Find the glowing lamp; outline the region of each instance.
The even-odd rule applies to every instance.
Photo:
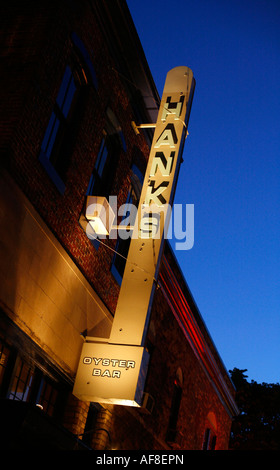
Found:
[[[87,199],[86,211],[85,215],[90,225],[96,233],[98,235],[109,235],[110,231],[112,227],[115,215],[113,210],[105,197],[95,196],[88,196]]]

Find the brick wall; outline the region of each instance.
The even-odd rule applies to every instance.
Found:
[[[202,450],[204,435],[206,428],[211,428],[216,437],[216,450],[223,450],[227,449],[231,424],[231,418],[217,395],[216,391],[196,357],[168,306],[160,289],[157,289],[154,301],[148,338],[151,347],[151,357],[145,391],[154,398],[154,406],[151,413],[146,410],[116,406],[105,407],[111,416],[105,433],[101,431],[95,435],[100,449],[135,450],[168,450],[172,449],[197,450]],[[167,434],[175,377],[179,367],[183,375],[182,396],[178,419],[176,437],[173,443],[167,441]],[[215,428],[212,426],[215,420]]]
[[[64,417],[64,423],[63,421],[64,426],[78,438],[81,439],[83,435],[88,413],[89,406],[89,402],[82,402],[72,395],[69,395],[66,410]]]
[[[207,417],[211,412],[216,416],[217,428],[215,433],[217,437],[217,449],[227,449],[231,424],[231,420],[226,410],[217,396],[216,392],[185,338],[176,320],[170,311],[159,288],[154,301],[151,321],[150,336],[153,347],[146,386],[145,390],[154,398],[155,402],[152,414],[133,409],[128,411],[121,407],[115,407],[114,418],[115,427],[112,433],[112,442],[121,449],[131,448],[136,450],[138,445],[142,449],[168,449],[173,448],[189,450],[202,450],[205,429],[211,426]],[[176,370],[180,367],[183,374],[183,390],[177,426],[177,436],[173,444],[167,444],[166,439]]]
[[[0,120],[2,163],[31,204],[51,233],[50,239],[54,238],[71,259],[75,266],[111,313],[115,309],[119,291],[119,287],[110,271],[113,252],[102,245],[96,251],[79,224],[79,219],[84,205],[86,191],[102,137],[106,107],[110,106],[121,124],[128,150],[121,153],[112,193],[118,195],[118,203],[122,204],[126,199],[130,181],[129,169],[132,161],[138,155],[142,164],[148,159],[149,148],[142,133],[136,137],[130,122],[135,119],[123,81],[115,71],[115,65],[89,2],[83,1],[28,1],[28,8],[20,6],[22,2],[11,0],[10,11],[17,5],[17,16],[8,12],[1,16],[2,37],[4,46],[1,52],[5,66],[1,79],[0,96],[1,101]],[[209,426],[209,412],[216,416],[217,448],[227,448],[231,420],[186,339],[159,288],[155,296],[149,334],[152,351],[146,390],[155,398],[155,406],[151,414],[139,410],[122,407],[108,407],[100,412],[93,441],[94,448],[149,449],[169,449],[166,437],[176,371],[181,368],[183,376],[183,391],[178,423],[178,434],[174,446],[185,449],[201,449],[205,427]],[[86,107],[80,118],[78,131],[76,135],[64,195],[60,194],[40,162],[39,155],[42,142],[61,82],[66,64],[72,49],[70,35],[73,30],[83,40],[93,62],[99,85],[97,92],[92,85],[88,91]],[[66,365],[71,377],[77,363],[81,339],[77,340],[81,328],[77,324],[77,320],[67,314],[59,327],[62,332],[65,326],[76,324],[71,336],[66,337],[72,353],[67,355],[67,348],[60,345],[63,351],[52,359]],[[88,405],[70,396],[65,416],[65,425],[75,434],[81,434],[85,427]],[[35,333],[29,325],[36,320],[41,324],[46,315],[52,316],[48,321],[57,322],[53,311],[43,312],[40,308],[36,314],[29,309],[27,333]],[[27,305],[30,291],[27,286],[21,296],[21,305]],[[83,315],[83,325],[97,314],[91,309],[91,318],[85,308]],[[20,303],[11,307],[12,319],[16,321]],[[37,342],[52,355],[54,350],[43,345],[44,331]],[[3,279],[8,265],[8,257],[1,273]],[[114,249],[115,240],[107,240],[106,244]],[[32,235],[29,231],[28,245],[32,245]],[[111,322],[106,319],[107,333]],[[13,243],[17,246],[16,231]],[[10,291],[5,288],[4,297]],[[107,430],[100,433],[101,426]],[[11,197],[8,203],[14,205]],[[60,278],[62,284],[67,281]],[[23,329],[22,317],[20,325]]]
[[[34,206],[96,290],[111,311],[115,309],[119,289],[112,275],[108,275],[113,253],[101,245],[97,253],[79,225],[79,219],[85,200],[85,194],[101,141],[106,109],[109,103],[121,123],[127,144],[128,151],[121,154],[112,194],[118,194],[118,203],[122,204],[126,198],[130,182],[129,169],[133,156],[134,146],[140,147],[147,159],[148,147],[142,136],[135,136],[131,123],[133,116],[128,99],[118,74],[112,71],[113,65],[98,27],[87,2],[79,2],[78,6],[68,9],[69,15],[65,16],[62,2],[57,2],[62,8],[49,7],[49,2],[31,2],[30,7],[33,26],[30,30],[30,11],[22,11],[17,19],[6,23],[6,30],[13,26],[13,34],[6,33],[6,42],[10,45],[4,50],[8,67],[4,85],[9,84],[13,99],[7,98],[6,112],[2,119],[10,133],[9,158],[5,156],[5,163],[11,173]],[[98,93],[91,87],[88,95],[87,104],[81,119],[73,150],[71,163],[67,176],[65,194],[61,196],[38,160],[41,145],[63,75],[64,69],[72,49],[72,45],[69,37],[73,30],[79,35],[90,52],[99,83]],[[28,56],[29,66],[20,68]],[[115,248],[115,240],[107,242],[111,248]],[[5,86],[0,91],[6,97]],[[15,60],[17,67],[16,72],[13,70]]]

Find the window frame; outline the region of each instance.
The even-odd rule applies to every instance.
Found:
[[[166,436],[166,442],[171,444],[175,443],[177,438],[178,432],[178,422],[181,404],[183,393],[183,373],[181,367],[178,367],[173,384],[173,390],[171,403],[169,415],[169,419],[167,431]]]
[[[65,404],[65,394],[70,391],[64,381],[57,380],[52,370],[48,374],[48,367],[45,363],[45,368],[41,369],[39,363],[35,362],[23,354],[16,348],[0,337],[0,360],[4,349],[9,351],[5,366],[0,363],[0,366],[3,367],[3,373],[1,374],[0,393],[1,398],[13,401],[17,401],[37,405],[42,405],[44,413],[58,419],[62,418]],[[50,407],[48,402],[46,407],[41,403],[44,393],[44,384],[48,384],[48,389],[51,390],[51,396],[55,395],[55,403],[52,402]],[[23,379],[22,370],[27,372],[25,381]]]
[[[18,401],[27,402],[30,400],[31,391],[34,378],[34,368],[28,364],[27,364],[19,355],[16,360],[15,367],[12,375],[12,379],[7,396],[8,400],[14,400]]]
[[[217,439],[217,425],[216,418],[215,414],[211,411],[207,414],[207,418],[203,439],[202,450],[215,450]]]
[[[127,149],[124,137],[119,121],[110,107],[107,107],[106,112],[106,122],[102,132],[102,136],[94,166],[93,167],[86,193],[86,195],[102,196],[108,198],[111,194],[114,181],[114,177],[117,169],[120,156],[122,151],[126,152]]]
[[[59,192],[63,195],[66,188],[66,177],[70,164],[73,151],[73,140],[80,120],[77,118],[84,103],[85,91],[92,85],[97,90],[97,80],[94,68],[89,55],[81,39],[73,31],[71,38],[73,47],[68,61],[65,67],[63,75],[56,98],[42,141],[39,156],[39,160],[42,165]]]
[[[114,255],[112,259],[111,268],[111,272],[119,285],[121,285],[127,257],[130,245],[131,238],[123,239],[118,236],[115,247],[115,251]],[[127,205],[128,211],[129,213],[129,205],[134,204],[137,208],[139,203],[144,177],[141,171],[137,165],[133,163],[131,167],[131,172],[132,172],[130,189],[127,198],[125,205]],[[127,217],[127,213],[122,219],[123,220]]]

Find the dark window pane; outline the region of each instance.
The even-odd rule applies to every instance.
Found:
[[[8,360],[10,354],[10,350],[7,348],[5,344],[0,341],[0,385],[1,387],[5,371],[7,366]]]
[[[53,384],[44,379],[43,380],[40,396],[38,402],[41,406],[42,404],[43,409],[48,415],[53,416],[58,395],[58,391]]]
[[[18,359],[15,373],[10,391],[9,398],[15,400],[28,401],[28,397],[30,392],[33,379],[33,372],[30,367],[26,364],[20,359]]]

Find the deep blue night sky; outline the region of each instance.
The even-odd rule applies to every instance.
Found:
[[[179,65],[191,67],[196,80],[196,88],[189,125],[189,132],[184,151],[184,162],[180,173],[175,203],[194,204],[194,245],[192,249],[175,253],[205,323],[227,369],[235,368],[248,369],[248,380],[272,383],[280,382],[280,321],[279,294],[280,222],[279,218],[280,186],[279,138],[280,134],[280,0],[246,0],[174,0],[170,2],[159,0],[126,0],[130,10],[159,93],[161,96],[167,71]]]

